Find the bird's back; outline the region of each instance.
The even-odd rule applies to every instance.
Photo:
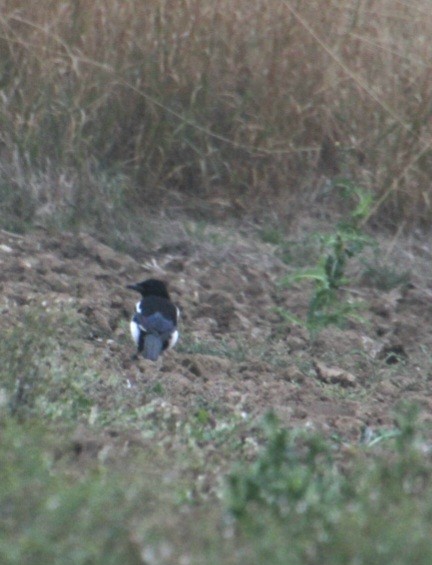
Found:
[[[155,323],[159,323],[161,318],[171,322],[174,326],[177,321],[177,309],[170,301],[164,298],[156,296],[150,296],[148,297],[144,297],[138,305],[137,310],[138,312],[147,318],[155,318]]]

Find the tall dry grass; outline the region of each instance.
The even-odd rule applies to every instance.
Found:
[[[210,207],[226,201],[239,210],[265,205],[284,211],[307,198],[313,203],[324,181],[342,175],[376,191],[381,217],[391,223],[431,222],[432,13],[427,0],[406,2],[395,0],[179,0],[37,0],[2,0],[0,16],[0,195],[3,201],[3,220],[12,227],[46,217],[62,223],[90,222],[97,227],[118,221],[117,211],[165,205],[173,197],[179,205],[192,198]]]

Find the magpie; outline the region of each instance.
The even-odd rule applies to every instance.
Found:
[[[131,335],[137,347],[137,354],[141,353],[145,359],[156,361],[163,351],[174,347],[178,339],[177,321],[179,316],[179,309],[172,303],[165,283],[156,279],[148,279],[126,287],[141,293],[141,299],[136,305],[135,312],[130,323]]]

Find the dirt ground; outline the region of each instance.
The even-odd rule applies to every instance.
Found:
[[[392,426],[395,408],[402,399],[419,404],[422,420],[427,423],[432,420],[432,277],[432,247],[421,237],[389,239],[379,237],[382,253],[394,268],[409,273],[409,282],[384,291],[361,272],[358,264],[352,274],[353,286],[342,291],[346,297],[363,300],[362,320],[348,323],[347,328],[328,327],[312,342],[305,328],[285,322],[276,311],[276,307],[286,308],[298,316],[305,316],[311,288],[303,283],[284,290],[278,283],[290,268],[278,258],[276,246],[262,242],[254,230],[212,227],[196,233],[178,228],[175,245],[163,240],[134,250],[133,256],[113,250],[87,234],[51,234],[43,229],[23,236],[0,231],[0,283],[3,327],[14,325],[24,304],[53,308],[72,307],[85,319],[90,329],[85,340],[76,346],[91,352],[101,374],[115,374],[131,387],[140,379],[163,384],[164,397],[181,414],[200,403],[259,414],[272,407],[287,426],[306,426],[357,441],[366,427],[373,429]],[[134,348],[129,336],[128,320],[138,297],[124,286],[149,277],[161,278],[168,282],[173,301],[181,308],[181,337],[177,349],[166,354],[160,367],[131,359]]]

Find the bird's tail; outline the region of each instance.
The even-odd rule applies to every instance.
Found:
[[[143,354],[144,358],[149,360],[156,361],[161,353],[162,352],[163,344],[161,337],[153,333],[148,333],[145,337],[144,341],[144,345]]]

